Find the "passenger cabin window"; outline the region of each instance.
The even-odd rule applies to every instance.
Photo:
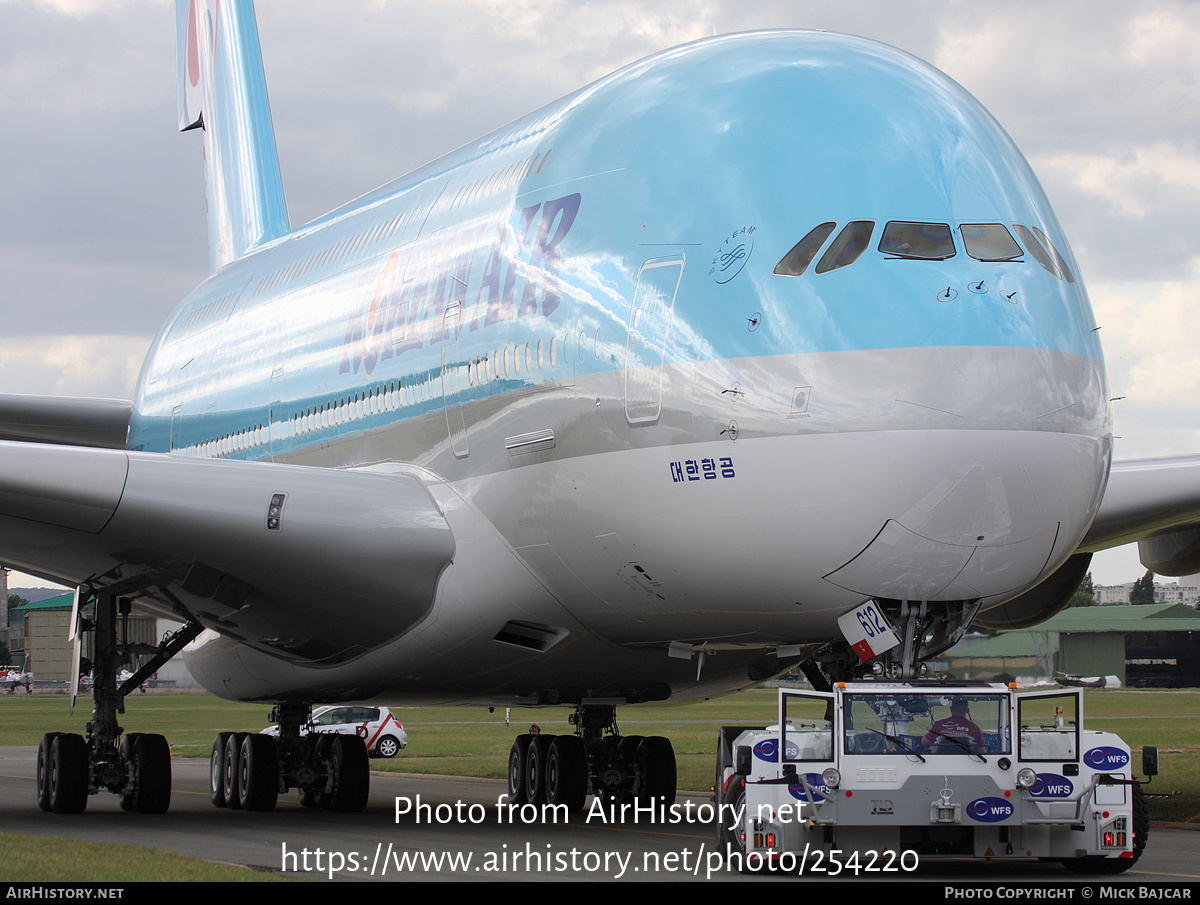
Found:
[[[836,223],[831,221],[820,224],[814,228],[806,235],[781,259],[774,269],[774,274],[789,276],[799,276],[804,273],[823,244],[836,227]]]
[[[853,264],[868,247],[874,226],[874,221],[865,220],[848,222],[821,258],[815,268],[817,274],[829,272]]]
[[[984,262],[1005,262],[1019,259],[1024,253],[1005,226],[997,223],[990,224],[964,224],[959,227],[967,253],[974,259]]]
[[[957,254],[948,224],[895,221],[890,221],[885,226],[877,249],[884,254],[896,258],[924,260],[945,260]]]

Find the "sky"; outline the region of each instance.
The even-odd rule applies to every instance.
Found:
[[[440,0],[435,4],[384,0],[259,0],[258,20],[291,223],[296,226],[635,59],[686,41],[720,33],[778,27],[820,28],[879,39],[932,62],[973,93],[1008,130],[1039,176],[1074,249],[1101,328],[1115,404],[1117,458],[1200,453],[1200,248],[1195,227],[1200,201],[1200,2],[1044,2],[749,0]],[[0,0],[0,392],[129,397],[151,339],[172,309],[209,271],[201,141],[177,130],[173,3],[166,0]],[[1096,556],[1092,571],[1098,585],[1132,581],[1143,573],[1133,546]]]

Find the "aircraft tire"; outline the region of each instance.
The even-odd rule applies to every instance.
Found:
[[[508,774],[508,803],[515,805],[522,805],[528,802],[527,764],[529,747],[533,736],[526,734],[516,736],[510,751]]]
[[[677,767],[673,747],[668,738],[655,736],[644,738],[638,748],[636,760],[637,767],[634,794],[638,802],[669,806],[675,803],[677,776]]]
[[[321,734],[317,737],[313,752],[314,762],[319,765],[323,765],[327,775],[332,769],[330,762],[330,752],[335,736],[328,734]],[[332,794],[326,790],[325,785],[318,789],[314,790],[313,803],[316,808],[323,810],[332,810]]]
[[[334,788],[330,794],[332,810],[340,812],[362,812],[366,807],[369,795],[369,760],[363,740],[357,736],[337,735],[330,748],[330,763],[334,776]]]
[[[138,778],[133,794],[132,809],[138,813],[147,814],[163,814],[169,809],[171,796],[171,775],[170,748],[164,736],[157,734],[140,734],[135,737],[132,747],[134,761],[137,766]]]
[[[240,809],[240,802],[238,796],[238,779],[240,771],[240,751],[242,743],[246,737],[246,733],[230,733],[225,745],[222,757],[222,779],[223,795],[227,807],[234,809]]]
[[[547,802],[553,805],[564,805],[571,811],[581,810],[587,797],[590,774],[586,748],[582,740],[574,736],[557,736],[551,743],[547,752],[545,786]]]
[[[37,802],[40,809],[47,812],[51,810],[50,799],[50,775],[51,751],[54,740],[59,733],[51,733],[45,734],[39,744],[37,756]]]
[[[224,762],[225,748],[232,733],[226,732],[216,734],[210,756],[210,796],[212,804],[216,807],[223,808],[227,805],[224,788]]]
[[[122,810],[127,812],[134,810],[133,778],[137,773],[134,762],[133,746],[135,741],[139,737],[139,733],[126,733],[123,737],[119,748],[121,759],[125,765],[130,777],[119,796],[119,804]]]
[[[277,803],[279,787],[279,758],[275,739],[265,735],[249,734],[243,740],[239,760],[238,799],[241,809],[249,811],[272,811]]]
[[[63,733],[56,736],[51,747],[50,768],[50,787],[49,792],[50,810],[56,813],[82,813],[86,807],[88,795],[89,761],[87,746],[81,735]]]
[[[526,763],[527,800],[530,804],[539,805],[546,803],[547,799],[546,782],[546,769],[549,748],[555,737],[547,735],[531,736]]]

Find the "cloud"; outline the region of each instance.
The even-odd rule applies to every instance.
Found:
[[[134,335],[67,335],[23,336],[19,342],[8,342],[0,346],[0,392],[7,394],[40,394],[90,396],[110,398],[131,398],[142,363],[153,337]]]
[[[1117,458],[1124,458],[1195,453],[1200,450],[1200,358],[1196,352],[1198,326],[1195,312],[1200,309],[1200,287],[1195,283],[1100,283],[1092,286],[1094,307],[1105,350],[1112,396],[1125,398],[1115,402]]]

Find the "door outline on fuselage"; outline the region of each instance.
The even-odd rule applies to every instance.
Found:
[[[444,313],[441,347],[442,358],[441,379],[444,409],[449,437],[454,455],[460,459],[469,456],[469,445],[465,421],[463,384],[469,367],[458,360],[461,307],[459,301],[452,301],[447,306]]]
[[[685,263],[683,254],[666,257],[647,259],[640,268],[631,305],[624,362],[624,401],[626,418],[629,424],[651,423],[657,421],[661,412],[662,378],[674,306]]]

